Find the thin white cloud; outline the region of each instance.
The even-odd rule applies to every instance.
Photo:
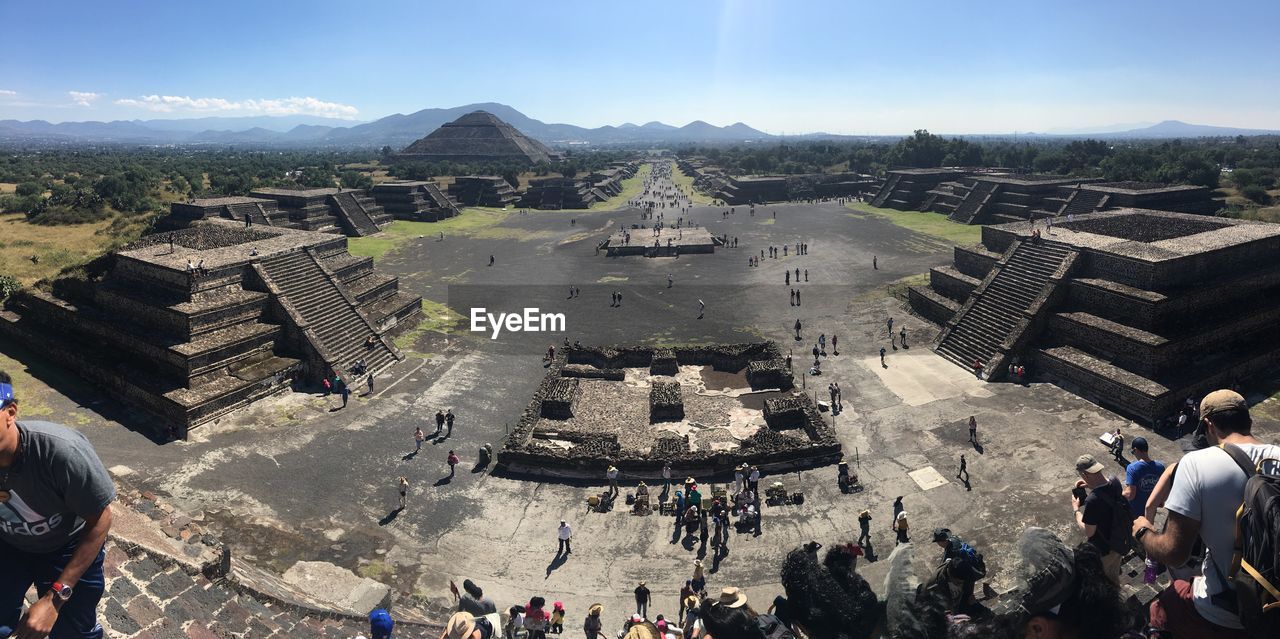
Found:
[[[323,101],[313,97],[294,97],[274,99],[251,99],[236,101],[219,98],[194,98],[187,96],[170,96],[149,95],[134,99],[119,99],[114,102],[118,105],[141,108],[155,112],[170,113],[176,111],[249,114],[258,115],[309,115],[336,118],[353,119],[359,114],[356,107],[339,103]]]
[[[89,107],[97,100],[102,97],[102,94],[92,92],[70,91],[68,93],[74,105],[82,107]]]
[[[11,97],[19,95],[16,91],[11,90],[0,89],[0,97]]]

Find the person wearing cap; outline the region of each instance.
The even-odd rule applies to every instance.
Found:
[[[1130,510],[1135,517],[1142,515],[1146,504],[1158,480],[1164,471],[1166,465],[1152,459],[1149,454],[1149,446],[1147,440],[1143,437],[1135,437],[1130,445],[1130,450],[1136,460],[1127,465],[1123,491],[1123,495],[1130,505]]]
[[[692,581],[688,579],[682,587],[679,596],[679,603],[678,618],[683,619],[686,609],[689,608],[689,600],[692,596],[694,599],[693,605],[696,606],[696,592],[692,587]]]
[[[977,581],[986,575],[986,569],[982,556],[947,528],[936,528],[932,534],[932,541],[944,551],[942,562],[946,568],[942,573],[948,580],[953,603],[952,610],[963,611],[969,606],[973,597],[973,590]]]
[[[559,544],[557,556],[571,554],[571,546],[572,528],[565,520],[561,520],[558,529],[557,533]]]
[[[1200,405],[1200,422],[1211,447],[1190,452],[1165,472],[1172,475],[1171,487],[1164,503],[1169,515],[1163,531],[1157,532],[1147,517],[1137,517],[1133,523],[1133,535],[1149,558],[1169,566],[1178,566],[1187,562],[1197,538],[1203,541],[1206,548],[1200,575],[1189,581],[1177,579],[1150,604],[1151,623],[1158,628],[1172,630],[1182,637],[1245,637],[1233,597],[1234,592],[1227,580],[1236,540],[1236,513],[1242,502],[1246,476],[1226,447],[1238,449],[1265,472],[1280,472],[1280,446],[1265,444],[1251,435],[1252,423],[1247,402],[1238,392],[1220,389],[1205,396]]]
[[[1089,540],[1097,549],[1102,558],[1105,573],[1110,580],[1118,585],[1122,557],[1126,549],[1129,532],[1127,525],[1129,520],[1128,505],[1124,500],[1120,483],[1115,477],[1109,479],[1103,475],[1104,465],[1087,453],[1077,458],[1076,469],[1081,478],[1074,487],[1089,489],[1083,501],[1073,492],[1071,499],[1075,522]]]
[[[636,604],[636,611],[643,619],[647,619],[648,606],[651,600],[651,595],[650,591],[646,586],[646,581],[640,581],[634,593]]]
[[[857,540],[858,545],[871,546],[870,533],[870,524],[872,517],[869,510],[863,510],[858,517],[858,521],[860,528],[860,535]]]
[[[475,616],[465,611],[454,612],[448,621],[440,639],[491,639],[494,635],[494,630],[490,621],[485,616]]]
[[[11,628],[18,638],[71,637],[100,638],[104,635],[95,615],[105,587],[103,568],[104,545],[113,520],[111,506],[116,496],[114,484],[89,441],[78,431],[44,421],[18,421],[19,405],[10,375],[0,370],[0,594],[0,626]],[[38,597],[22,616],[25,593],[34,585]]]

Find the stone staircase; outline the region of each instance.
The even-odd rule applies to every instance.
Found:
[[[987,378],[999,376],[1004,357],[1010,350],[1009,345],[1025,341],[1024,336],[1033,318],[1048,306],[1049,295],[1058,284],[1064,264],[1069,268],[1077,253],[1067,245],[1051,242],[1034,243],[1026,241],[1014,244],[1001,266],[999,262],[947,326],[936,350],[940,355],[971,371],[975,360],[984,363]]]
[[[246,216],[250,219],[253,224],[270,226],[272,223],[261,203],[255,203],[253,204],[223,205],[224,210],[223,217],[237,221],[243,221]]]
[[[369,369],[374,372],[397,360],[398,356],[376,332],[372,324],[358,310],[356,300],[324,269],[309,251],[297,251],[266,259],[261,264],[266,275],[280,292],[284,299],[301,318],[320,347],[320,353],[330,367],[336,370],[345,370],[363,358]],[[366,341],[373,337],[373,347],[366,347]]]
[[[450,211],[450,216],[457,215],[460,211],[456,202],[451,198],[434,183],[428,183],[423,190],[436,206]]]
[[[1076,215],[1090,213],[1104,208],[1109,197],[1107,194],[1095,191],[1079,189],[1074,194],[1063,211],[1062,215]]]
[[[357,236],[365,236],[374,234],[380,231],[378,226],[362,205],[351,192],[343,191],[331,196],[339,211],[339,219],[347,231]]]
[[[999,186],[993,182],[979,181],[970,191],[963,201],[949,216],[950,220],[966,224],[971,224],[979,216],[984,206]]]
[[[883,207],[885,203],[890,197],[896,188],[898,183],[901,179],[901,175],[895,174],[890,177],[872,200],[871,205],[875,207]]]

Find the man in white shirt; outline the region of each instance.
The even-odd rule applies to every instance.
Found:
[[[565,520],[561,520],[558,530],[558,534],[559,546],[557,556],[571,554],[570,541],[571,543],[572,530]]]
[[[1242,501],[1246,476],[1229,454],[1220,448],[1219,444],[1230,444],[1242,450],[1256,462],[1270,458],[1270,464],[1280,465],[1280,446],[1264,444],[1250,435],[1252,424],[1245,399],[1234,391],[1220,390],[1209,394],[1201,402],[1200,413],[1211,448],[1190,452],[1168,472],[1174,473],[1172,486],[1165,502],[1169,518],[1163,532],[1156,532],[1147,517],[1138,517],[1134,523],[1134,536],[1150,558],[1170,566],[1181,566],[1187,561],[1196,539],[1203,539],[1206,549],[1201,575],[1190,582],[1177,580],[1150,605],[1151,621],[1156,627],[1176,631],[1179,637],[1245,637],[1237,612],[1232,591],[1226,579],[1232,558],[1236,532],[1235,515]]]

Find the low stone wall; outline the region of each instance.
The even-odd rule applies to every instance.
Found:
[[[930,321],[940,325],[945,325],[954,318],[961,305],[938,294],[928,287],[912,287],[908,288],[908,300],[910,308],[913,312]]]
[[[953,253],[953,260],[955,268],[962,273],[980,280],[984,278],[994,266],[1000,256],[980,249],[960,246],[955,246]]]
[[[649,403],[651,424],[662,421],[678,421],[684,418],[683,400],[679,382],[654,380],[651,385]]]
[[[602,379],[610,381],[624,381],[626,372],[621,369],[601,369],[590,366],[578,364],[567,364],[560,370],[561,377],[587,378],[594,379]]]
[[[573,407],[577,402],[580,395],[579,380],[575,378],[561,378],[553,383],[541,403],[541,417],[557,419],[568,419],[573,417]]]
[[[962,301],[967,299],[982,281],[977,279],[969,279],[958,271],[944,267],[930,268],[930,285],[933,290],[953,300]]]

